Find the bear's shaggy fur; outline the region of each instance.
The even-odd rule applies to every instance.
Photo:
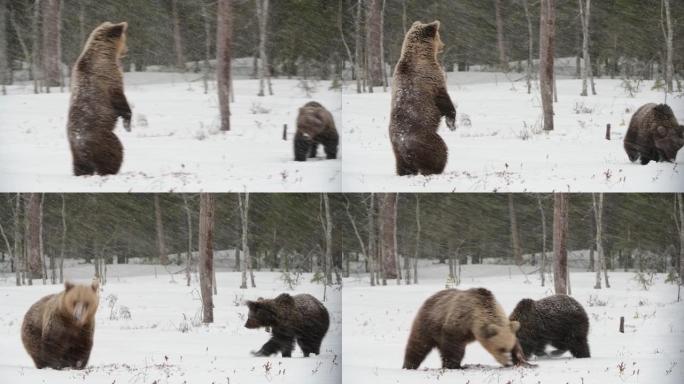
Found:
[[[576,300],[566,295],[553,295],[540,300],[524,299],[519,302],[509,317],[511,321],[519,321],[520,329],[517,334],[521,346],[526,357],[533,355],[546,356],[545,348],[548,343],[558,349],[551,354],[559,355],[569,350],[574,357],[581,358],[590,357],[590,352],[587,337],[589,329],[589,319],[584,309]]]
[[[273,299],[264,299],[260,298],[256,301],[247,301],[249,312],[245,327],[251,329],[263,327],[270,328],[272,336],[259,350],[252,353],[257,356],[269,356],[280,351],[283,357],[291,357],[295,339],[306,358],[312,353],[320,355],[320,346],[329,326],[329,314],[324,305],[314,297],[308,294],[299,294],[294,296],[284,293]]]
[[[408,369],[417,369],[431,350],[436,347],[441,355],[442,367],[446,369],[460,369],[466,345],[476,340],[502,365],[509,365],[514,362],[512,352],[514,353],[517,342],[515,334],[519,326],[518,322],[509,320],[504,311],[491,292],[483,288],[476,288],[467,290],[449,289],[440,291],[426,300],[415,317],[406,347],[403,368]]]
[[[684,126],[679,125],[670,107],[665,104],[658,104],[650,103],[644,105],[637,110],[632,117],[626,134],[624,138],[624,148],[631,162],[639,160],[643,166],[651,161],[663,161],[674,162],[678,152],[684,145]]]
[[[319,103],[312,100],[299,109],[297,120],[297,128],[294,139],[294,153],[295,161],[306,161],[307,157],[316,157],[319,143],[323,145],[327,159],[336,159],[337,155],[339,139],[332,114]]]
[[[61,293],[45,296],[30,307],[24,318],[21,329],[22,342],[38,369],[47,367],[55,369],[71,368],[76,369],[83,369],[87,365],[93,344],[95,317],[99,301],[99,283],[95,281],[90,285],[75,285],[69,282],[65,282],[65,289]]]
[[[414,175],[419,173],[425,175],[443,173],[447,160],[447,146],[437,132],[442,116],[446,116],[446,124],[450,129],[455,130],[456,111],[448,93],[443,70],[436,57],[444,47],[439,34],[439,20],[429,24],[415,22],[405,36],[400,58],[395,68],[393,79],[391,110],[389,133],[396,161],[396,171],[398,175]]]
[[[91,34],[81,54],[73,67],[71,82],[71,95],[67,129],[73,163],[73,172],[75,176],[96,174],[105,175],[118,173],[123,159],[123,146],[113,131],[118,117],[122,117],[125,129],[130,131],[131,110],[124,94],[122,73],[119,60],[126,52],[126,38],[127,22],[115,24],[105,22],[96,28]]]

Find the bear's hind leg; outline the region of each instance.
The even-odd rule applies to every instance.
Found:
[[[313,142],[310,147],[308,157],[310,158],[314,158],[317,156],[318,146],[319,145],[317,142]]]
[[[337,155],[339,142],[339,138],[337,134],[330,134],[320,138],[322,145],[324,146],[324,150],[326,154],[326,159],[336,159]]]
[[[418,172],[424,175],[441,174],[444,170],[447,160],[447,148],[445,143],[441,137],[435,133],[427,134],[422,137],[416,150],[414,163],[418,169]]]
[[[465,347],[462,343],[444,342],[439,348],[442,361],[442,367],[445,369],[462,369],[461,362],[464,356],[465,352]]]
[[[93,157],[97,174],[104,176],[105,175],[112,175],[118,173],[123,160],[123,146],[116,136],[110,132],[106,132],[103,136],[102,141],[98,145],[99,147]]]
[[[297,343],[303,352],[305,357],[309,357],[311,353],[318,355],[320,354],[320,348],[322,341],[322,337],[317,335],[305,335],[297,338]]]
[[[283,353],[283,357],[290,357],[293,347],[293,343],[294,341],[292,337],[280,336],[273,335],[259,350],[253,353],[253,355],[258,356],[269,356],[274,354],[279,351]]]
[[[576,358],[590,358],[590,352],[588,343],[585,338],[585,340],[574,340],[570,343],[569,348],[572,355]]]
[[[78,155],[73,153],[73,172],[75,176],[91,175],[95,173],[95,168],[91,162],[87,160],[85,156]]]
[[[429,353],[436,345],[430,340],[412,332],[406,347],[404,361],[402,369],[417,369]]]
[[[307,157],[309,153],[310,141],[305,138],[301,133],[297,132],[295,135],[293,146],[294,146],[294,155],[295,161],[306,161]]]

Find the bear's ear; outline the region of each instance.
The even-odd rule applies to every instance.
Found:
[[[434,22],[427,24],[423,27],[423,35],[424,37],[433,38],[435,37],[440,26],[440,22],[438,21],[434,21]]]
[[[95,278],[94,278],[91,284],[91,287],[94,292],[98,292],[100,286],[100,282],[99,279]]]
[[[492,324],[486,324],[488,325],[483,325],[481,328],[481,333],[483,338],[488,339],[497,335],[498,333],[498,328],[496,325]]]
[[[667,130],[666,128],[662,126],[659,126],[656,128],[656,132],[658,136],[662,137],[666,137],[667,135]]]
[[[259,305],[259,303],[257,302],[248,300],[247,302],[246,300],[246,304],[250,310],[255,310]]]
[[[69,281],[65,281],[64,285],[65,289],[65,292],[67,292],[73,288],[74,286],[74,284]]]
[[[290,295],[286,293],[283,293],[276,297],[275,301],[280,304],[294,305],[294,299]]]
[[[107,37],[112,38],[119,38],[126,32],[127,28],[127,22],[121,22],[123,23],[116,24],[111,27],[107,32]]]
[[[511,331],[514,333],[518,333],[517,332],[520,328],[520,323],[517,321],[511,321],[510,324]]]

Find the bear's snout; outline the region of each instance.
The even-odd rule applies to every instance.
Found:
[[[249,329],[259,328],[260,326],[259,322],[253,318],[248,318],[244,326]]]

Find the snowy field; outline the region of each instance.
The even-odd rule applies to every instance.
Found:
[[[257,97],[258,80],[235,80],[235,102],[231,104],[231,132],[219,132],[219,113],[215,83],[210,83],[209,93],[205,95],[200,74],[146,73],[125,73],[125,92],[133,111],[132,132],[126,132],[119,121],[115,132],[124,145],[124,159],[120,173],[114,176],[92,176],[76,177],[72,176],[71,159],[66,133],[69,94],[53,89],[51,94],[33,94],[33,85],[28,83],[8,87],[9,95],[0,97],[0,191],[79,192],[180,192],[184,191],[227,192],[241,192],[340,191],[341,160],[326,160],[321,147],[318,158],[302,163],[294,162],[292,144],[298,108],[310,100],[317,100],[332,112],[338,125],[340,121],[341,95],[340,90],[329,90],[330,81],[315,82],[315,90],[309,98],[298,80],[273,80],[274,96]],[[283,124],[288,124],[288,141],[282,141]]]
[[[321,348],[321,355],[304,358],[297,346],[291,358],[251,356],[250,351],[259,349],[270,337],[263,329],[253,330],[244,328],[248,307],[239,304],[243,300],[274,296],[286,291],[278,273],[255,272],[257,289],[239,290],[240,273],[223,272],[217,273],[218,295],[214,297],[214,323],[207,326],[201,325],[201,306],[198,283],[186,288],[183,273],[172,278],[161,266],[108,265],[108,283],[103,287],[96,319],[95,341],[89,364],[85,370],[68,370],[36,369],[20,341],[20,327],[25,311],[40,297],[61,290],[58,286],[43,286],[39,280],[35,286],[14,287],[13,276],[2,275],[0,281],[0,382],[5,383],[209,383],[224,384],[247,383],[339,383],[341,375],[341,298],[339,290],[329,289],[324,304],[331,314],[331,326]],[[309,293],[322,300],[324,290],[320,284],[309,284],[311,275],[304,275],[294,293]],[[92,265],[65,269],[66,276],[86,283],[92,274]],[[111,319],[110,297],[115,297],[114,314],[120,313],[122,307],[128,307],[131,319]]]
[[[420,305],[432,294],[446,287],[447,266],[428,263],[419,267],[419,286],[396,286],[392,280],[386,287],[369,287],[366,274],[345,280],[343,295],[344,360],[343,365],[343,382],[348,384],[368,382],[379,383],[441,383],[544,384],[567,383],[575,384],[644,383],[681,383],[684,376],[684,301],[677,303],[677,285],[663,283],[665,276],[661,274],[655,276],[653,286],[644,291],[634,279],[635,273],[610,272],[611,289],[593,290],[594,274],[586,272],[572,272],[571,279],[573,295],[584,307],[590,318],[589,341],[592,357],[588,359],[575,359],[569,353],[553,358],[535,358],[531,361],[537,368],[501,367],[476,341],[467,347],[463,363],[470,366],[463,370],[442,370],[438,352],[434,350],[416,371],[402,370],[403,353],[413,319]],[[491,290],[506,311],[510,313],[519,300],[526,297],[537,299],[553,294],[552,282],[542,289],[538,274],[524,276],[516,266],[476,265],[463,265],[461,288],[485,287]],[[625,317],[625,334],[618,333],[620,315]]]
[[[540,96],[537,88],[528,96],[523,74],[517,74],[458,72],[448,74],[448,89],[457,109],[457,131],[451,132],[442,121],[439,132],[449,148],[449,156],[444,174],[435,176],[396,176],[394,157],[388,135],[391,93],[378,90],[373,94],[356,94],[353,83],[346,89],[343,98],[343,128],[344,158],[342,180],[344,191],[351,192],[377,191],[425,192],[440,191],[475,192],[510,191],[514,192],[585,191],[625,192],[640,191],[681,191],[684,186],[684,151],[680,151],[676,163],[651,163],[645,166],[630,163],[621,144],[632,114],[641,105],[651,102],[663,103],[663,92],[651,91],[652,81],[642,82],[638,93],[632,99],[621,85],[622,80],[596,79],[597,96],[580,97],[581,79],[558,79],[558,101],[555,105],[555,132],[542,133]],[[669,101],[680,123],[684,125],[684,98],[670,95]],[[612,125],[611,141],[604,140],[607,123]]]

